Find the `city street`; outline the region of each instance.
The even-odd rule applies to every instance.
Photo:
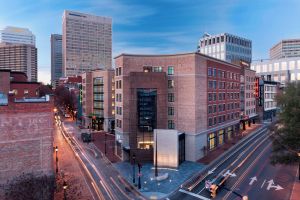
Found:
[[[110,161],[100,152],[92,145],[83,144],[78,138],[78,132],[76,132],[76,128],[70,123],[66,122],[61,128],[61,133],[66,137],[82,167],[84,168],[86,176],[89,178],[90,185],[93,189],[97,195],[96,196],[97,199],[113,199],[111,200],[120,199],[120,200],[127,199],[144,199],[138,192],[125,181],[113,167]]]
[[[265,199],[288,200],[290,197],[296,174],[297,166],[290,166],[278,165],[274,166],[270,164],[269,158],[271,153],[272,142],[267,133],[265,128],[255,133],[245,141],[239,145],[236,145],[234,150],[227,153],[225,157],[220,161],[212,165],[200,176],[193,179],[188,183],[186,184],[168,199],[202,199],[204,200],[211,199],[210,192],[204,187],[210,185],[208,181],[214,182],[215,179],[219,185],[224,179],[224,183],[217,190],[217,194],[216,199],[232,200],[233,199],[242,199],[243,196],[247,196],[250,199]]]

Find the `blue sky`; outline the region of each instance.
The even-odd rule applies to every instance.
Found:
[[[50,37],[51,33],[62,33],[62,14],[65,9],[88,13],[103,16],[110,16],[113,20],[113,56],[123,53],[149,53],[147,54],[187,52],[195,51],[199,39],[205,31],[211,34],[226,32],[238,35],[252,40],[253,46],[253,59],[268,58],[268,51],[270,47],[281,39],[290,38],[300,38],[300,21],[300,0],[129,0],[25,0],[1,0],[0,15],[0,27],[1,29],[8,25],[15,26],[26,27],[30,29],[36,36],[38,52],[38,62],[39,80],[48,83],[50,80]]]

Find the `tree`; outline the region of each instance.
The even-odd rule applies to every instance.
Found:
[[[48,85],[41,84],[39,88],[38,87],[39,95],[40,97],[44,96],[48,94],[53,94],[52,86],[47,84]]]
[[[63,106],[65,108],[69,109],[69,111],[73,111],[76,110],[77,102],[77,98],[76,94],[72,91],[71,93],[69,90],[69,89],[63,86],[58,86],[55,90],[54,94],[55,96],[55,105],[58,106]]]
[[[276,97],[277,103],[280,108],[279,120],[277,124],[273,125],[270,130],[272,134],[273,140],[273,144],[271,160],[272,164],[280,163],[287,164],[291,164],[297,162],[298,157],[297,155],[300,151],[300,82],[294,82],[288,84],[284,90],[282,94],[280,94]]]
[[[30,200],[28,199],[35,200],[49,200],[53,199],[55,186],[55,180],[54,176],[39,175],[35,175],[31,173],[25,174],[23,172],[23,174],[10,180],[4,185],[2,187],[4,191],[4,200]]]

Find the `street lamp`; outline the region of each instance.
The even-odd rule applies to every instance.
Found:
[[[56,173],[58,173],[58,154],[57,156],[58,152],[58,146],[55,147],[56,157]]]
[[[66,194],[66,190],[68,187],[67,183],[64,181],[63,184],[64,196],[64,200],[66,200],[67,199]]]
[[[104,133],[105,135],[105,156],[107,151],[106,148],[106,144],[107,146],[106,141],[106,136],[107,138],[106,133]]]
[[[134,153],[132,157],[133,161],[133,184],[135,184],[135,161],[136,157]]]
[[[299,171],[298,169],[299,180],[300,182],[300,152],[298,153],[299,161]]]

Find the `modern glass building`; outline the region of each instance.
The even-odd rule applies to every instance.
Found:
[[[63,77],[62,76],[62,35],[56,34],[52,34],[51,37],[51,83],[53,87],[57,87],[58,86],[59,78]]]
[[[204,54],[208,55],[212,57],[227,61],[228,62],[236,62],[242,60],[250,63],[252,58],[252,41],[241,37],[226,33],[216,34],[218,35],[212,35],[205,33],[201,39],[199,41],[198,48],[198,52]]]

